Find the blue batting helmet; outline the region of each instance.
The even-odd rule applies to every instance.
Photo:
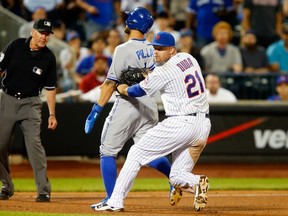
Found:
[[[137,7],[132,11],[128,13],[128,17],[125,22],[126,24],[130,29],[137,30],[143,33],[143,34],[147,33],[153,24],[154,20],[150,12],[146,9],[142,7]]]

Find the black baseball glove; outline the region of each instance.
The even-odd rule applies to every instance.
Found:
[[[148,74],[148,69],[144,68],[134,68],[129,66],[128,69],[122,70],[122,73],[119,80],[121,82],[118,84],[128,84],[126,85],[131,86],[135,84],[139,83],[143,80],[145,79],[145,78]]]

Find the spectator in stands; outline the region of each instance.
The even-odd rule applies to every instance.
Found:
[[[47,13],[47,17],[52,21],[55,22],[57,19],[58,21],[60,16],[59,13],[59,9],[63,7],[64,5],[64,4],[63,0],[44,1],[42,0],[24,0],[23,3],[27,13],[27,20],[31,20],[31,15],[38,7],[44,8]]]
[[[35,21],[41,19],[45,19],[47,18],[47,14],[45,9],[42,7],[38,7],[40,8],[36,8],[33,12],[31,18],[32,16],[32,21],[22,24],[20,28],[19,27],[18,36],[21,38],[27,38],[29,37],[32,30],[33,29],[33,25]]]
[[[283,0],[283,19],[287,19],[288,17],[288,0]]]
[[[282,13],[281,0],[265,1],[244,0],[244,5],[242,25],[244,32],[250,29],[254,29],[258,40],[258,44],[266,48],[271,44],[279,39],[281,31]]]
[[[168,32],[173,35],[173,38],[174,36],[176,47],[179,41],[180,37],[180,36],[179,32],[174,30],[172,26],[170,25],[170,21],[169,14],[163,11],[157,15],[156,21],[153,27],[152,26],[154,33],[163,32],[163,31]]]
[[[121,38],[120,34],[118,30],[114,28],[113,28],[109,30],[107,40],[107,45],[104,50],[104,54],[109,57],[112,58],[113,56],[114,51],[117,45],[118,46],[121,42]]]
[[[90,54],[89,49],[85,47],[81,47],[81,40],[79,35],[76,31],[72,31],[67,33],[66,37],[66,41],[68,45],[68,47],[60,51],[60,61],[63,74],[63,80],[60,80],[60,88],[61,86],[64,91],[75,88],[75,81],[76,83],[78,77],[75,74],[75,70],[81,61],[83,59],[89,55]]]
[[[85,44],[86,42],[86,36],[84,24],[85,22],[85,12],[76,4],[76,0],[63,0],[65,1],[65,5],[62,10],[61,13],[61,19],[65,24],[66,28],[72,31],[73,30],[78,32],[83,43]]]
[[[237,101],[237,99],[235,95],[230,91],[221,87],[220,80],[219,76],[216,74],[211,74],[213,73],[209,74],[205,77],[205,80],[207,91],[208,102],[211,103],[232,103]]]
[[[5,8],[18,16],[23,17],[21,18],[25,18],[26,12],[23,6],[23,0],[2,0],[1,2],[0,0],[0,5],[1,5]]]
[[[267,49],[267,55],[269,60],[270,68],[271,71],[278,72],[288,73],[288,26],[288,22],[284,22],[282,26],[282,32],[281,34],[282,40],[280,40],[270,45]]]
[[[196,33],[197,38],[196,42],[198,47],[201,48],[205,45],[213,41],[212,30],[215,24],[222,20],[226,16],[227,16],[233,8],[233,4],[232,0],[210,1],[205,1],[191,0],[187,8],[187,12],[186,27],[194,29],[196,27],[194,26],[197,22]]]
[[[268,98],[267,100],[272,101],[287,101],[288,103],[288,75],[281,75],[283,76],[279,76],[276,81],[276,89],[277,95],[274,95]]]
[[[155,34],[153,30],[152,32],[150,29],[150,31],[146,33],[146,38],[149,42],[153,42],[152,41]]]
[[[121,2],[119,6],[120,6],[119,10],[121,11],[122,15],[121,15],[123,20],[125,20],[126,16],[126,14],[125,12],[134,10],[137,7],[143,7],[145,8],[152,13],[152,0],[122,0],[119,2]]]
[[[257,39],[254,31],[252,30],[247,30],[244,35],[242,39],[242,46],[240,49],[241,54],[243,63],[243,71],[247,73],[260,73],[267,72],[269,71],[268,66],[268,59],[266,55],[266,52],[264,48],[257,45]]]
[[[204,60],[204,70],[208,73],[212,72],[217,73],[223,73],[232,72],[237,73],[241,72],[243,68],[242,63],[241,55],[239,49],[233,45],[229,43],[233,35],[232,30],[229,24],[221,21],[214,26],[213,31],[213,36],[215,41],[203,47],[200,52]]]
[[[54,32],[53,37],[59,40],[64,41],[65,41],[66,29],[65,23],[60,20],[59,20],[54,23],[54,27],[53,32]]]
[[[92,68],[96,58],[99,56],[105,55],[104,52],[105,49],[107,45],[107,43],[105,39],[102,35],[99,35],[90,41],[91,45],[90,45],[92,52],[93,53],[89,55],[83,59],[81,61],[77,67],[76,66],[75,80],[78,85],[81,81],[82,77],[90,72]],[[110,67],[112,60],[110,57],[106,56],[108,60],[108,63],[109,67]]]
[[[186,28],[185,28],[180,31],[179,49],[177,50],[180,52],[185,52],[191,54],[198,62],[200,67],[203,68],[204,68],[204,62],[202,56],[200,55],[200,51],[195,45],[194,39],[193,38],[193,34],[191,30]]]
[[[82,79],[80,83],[79,88],[83,93],[85,93],[89,91],[102,84],[106,78],[108,69],[109,68],[107,60],[108,60],[107,57],[103,56],[98,56],[95,60],[94,64],[92,68],[91,72],[82,77]]]
[[[76,0],[76,4],[85,11],[86,19],[85,25],[86,39],[89,40],[93,33],[98,32],[102,32],[102,31],[110,29],[115,23],[115,8],[114,10],[115,4],[119,2],[117,1],[109,0],[105,1],[101,1],[81,0]]]
[[[180,0],[182,1],[176,0],[170,0],[170,7],[169,11],[170,15],[170,19],[171,19],[175,30],[179,31],[184,28],[185,28],[186,20],[186,9],[189,2],[189,0]]]

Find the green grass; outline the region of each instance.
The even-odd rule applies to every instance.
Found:
[[[210,178],[210,190],[288,190],[288,178]],[[104,192],[104,186],[101,178],[50,178],[53,192]],[[132,191],[165,191],[169,189],[168,180],[164,178],[150,178],[144,179],[136,179],[132,188]],[[34,179],[24,178],[17,178],[13,179],[15,191],[20,192],[34,192],[35,190]]]
[[[210,190],[288,190],[288,178],[210,178]],[[103,192],[104,190],[102,179],[98,178],[50,178],[51,183],[53,192]],[[169,187],[167,179],[163,178],[154,178],[144,179],[136,179],[133,186],[132,191],[167,191]],[[34,179],[26,178],[15,178],[13,180],[16,192],[35,192]],[[0,211],[0,216],[65,216],[68,214],[52,213],[43,213],[7,211]],[[69,216],[89,216],[92,214],[69,214]],[[112,215],[110,214],[97,214],[97,216]]]

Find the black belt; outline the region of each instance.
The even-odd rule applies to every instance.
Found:
[[[5,93],[18,99],[22,99],[30,97],[39,96],[39,94],[24,94],[20,92],[14,91],[5,87],[2,87],[3,92],[5,92]]]
[[[188,114],[188,116],[197,116],[197,113],[190,113],[192,114]],[[209,114],[205,114],[206,119],[207,118],[210,118],[210,115]]]
[[[185,116],[197,116],[198,113],[190,113],[192,114],[182,115]],[[209,114],[205,114],[206,119],[207,118],[210,118],[210,115]],[[174,117],[176,116],[170,115],[166,116],[169,117]]]

